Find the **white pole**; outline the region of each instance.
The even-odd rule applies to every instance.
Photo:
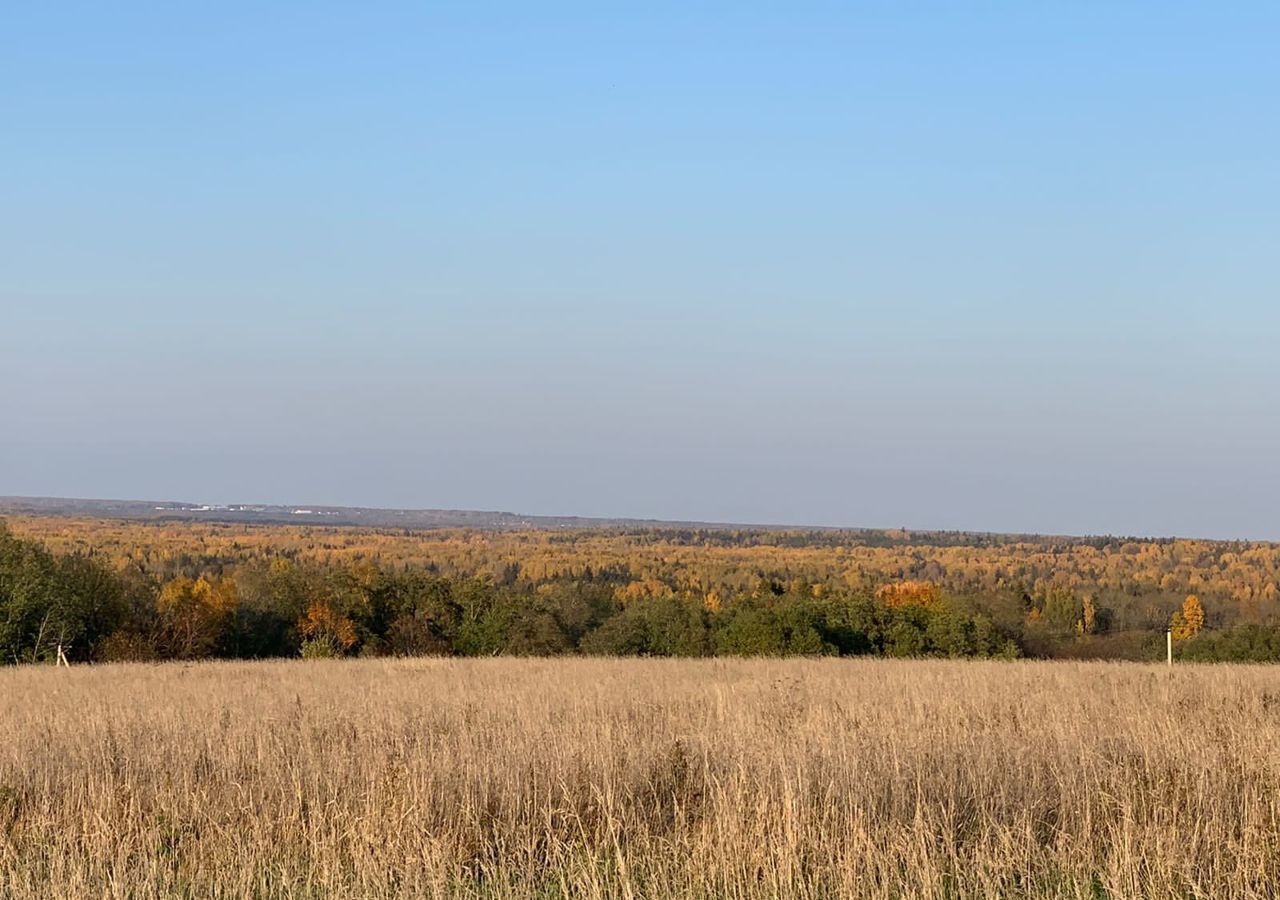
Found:
[[[1167,643],[1167,661],[1169,666],[1171,667],[1173,662],[1172,644],[1172,633],[1170,628],[1166,633]]]

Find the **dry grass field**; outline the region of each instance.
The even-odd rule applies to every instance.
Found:
[[[1280,880],[1280,677],[1275,669],[1112,664],[809,660],[416,660],[119,665],[75,668],[16,667],[0,670],[0,897],[384,897],[1272,897]]]

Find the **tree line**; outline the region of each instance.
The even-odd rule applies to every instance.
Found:
[[[1019,583],[997,590],[954,590],[924,579],[894,578],[868,588],[836,581],[816,582],[758,568],[704,589],[681,587],[680,559],[639,577],[626,566],[557,568],[536,578],[514,561],[497,570],[447,571],[432,562],[249,552],[233,559],[188,558],[176,567],[150,567],[85,547],[59,554],[0,525],[0,658],[9,663],[53,660],[60,646],[72,661],[92,661],[366,655],[816,655],[943,656],[956,657],[1087,656],[1155,659],[1162,652],[1164,627],[1173,628],[1182,656],[1191,659],[1280,660],[1280,634],[1272,624],[1224,622],[1214,628],[1199,597],[1189,596],[1145,628],[1117,628],[1117,612],[1092,592],[1061,585],[1036,588]],[[531,536],[539,547],[564,536]]]
[[[762,595],[742,596],[713,609],[700,599],[667,595],[620,600],[616,580],[606,575],[555,579],[537,584],[364,567],[343,567],[279,559],[246,563],[222,575],[178,576],[162,582],[85,555],[56,555],[0,526],[0,653],[7,662],[52,661],[60,645],[72,661],[90,661],[364,655],[551,655],[574,654],[675,656],[760,655],[1017,656],[1018,644],[988,617],[957,604],[895,605],[869,594],[816,595],[773,585]]]
[[[119,566],[133,566],[158,579],[223,572],[249,561],[279,558],[338,566],[372,564],[384,569],[422,569],[457,577],[518,578],[532,583],[611,572],[627,582],[629,591],[695,596],[714,603],[714,596],[752,593],[764,578],[840,591],[873,592],[888,583],[905,580],[929,582],[950,595],[973,596],[993,603],[1003,597],[1029,598],[1038,606],[1055,592],[1066,591],[1109,613],[1106,634],[1163,630],[1186,596],[1196,594],[1204,603],[1211,629],[1243,624],[1265,625],[1280,618],[1280,544],[1171,539],[1035,537],[904,531],[805,531],[645,528],[484,531],[473,529],[412,529],[177,521],[158,522],[44,516],[11,518],[14,531],[43,542],[56,553],[91,553]]]

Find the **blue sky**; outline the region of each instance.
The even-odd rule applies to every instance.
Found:
[[[1280,538],[1278,299],[1280,280],[1280,6],[1260,3],[485,4],[141,3],[26,4],[6,11],[0,55],[0,493],[464,508],[763,522]]]

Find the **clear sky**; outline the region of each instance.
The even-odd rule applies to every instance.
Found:
[[[500,509],[520,512],[930,528],[1280,538],[1280,4],[1159,2],[967,3],[142,3],[10,3],[0,33],[0,494]]]

